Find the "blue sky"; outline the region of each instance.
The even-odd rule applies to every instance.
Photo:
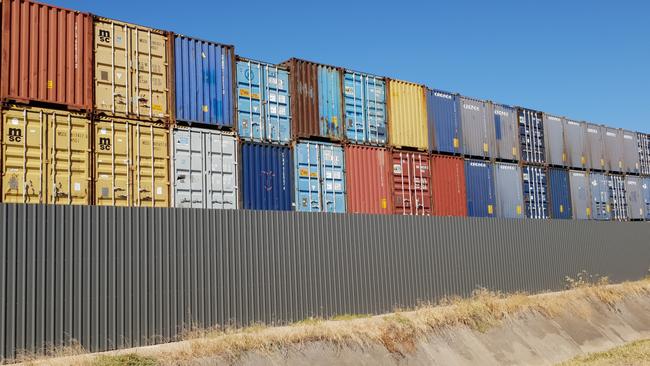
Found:
[[[641,0],[606,1],[596,0],[426,1],[372,2],[331,0],[318,2],[305,0],[261,1],[221,0],[209,1],[187,0],[176,1],[128,0],[95,1],[85,0],[49,0],[51,3],[223,43],[234,44],[239,55],[277,63],[293,56],[425,84],[431,87],[457,92],[469,96],[537,109],[581,120],[641,131],[650,132],[650,2]]]

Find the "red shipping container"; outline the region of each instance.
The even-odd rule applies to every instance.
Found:
[[[1,25],[0,98],[5,101],[13,101],[25,103],[33,101],[60,105],[79,110],[91,110],[93,103],[93,23],[91,15],[48,5],[24,0],[1,0]]]
[[[431,157],[431,172],[432,198],[433,214],[437,216],[467,216],[467,207],[466,186],[464,162],[463,158],[447,156],[435,155]]]
[[[392,213],[392,203],[390,178],[391,166],[390,154],[387,149],[374,147],[351,145],[346,145],[345,150],[347,201],[347,211],[351,213],[386,214]]]
[[[431,215],[431,182],[430,159],[427,154],[407,151],[400,151],[394,150],[392,154],[393,213],[407,215]]]

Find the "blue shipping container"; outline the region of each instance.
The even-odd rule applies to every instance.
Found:
[[[331,212],[342,213],[346,212],[344,161],[344,154],[342,146],[336,144],[303,141],[296,144],[294,148],[294,173],[296,178],[295,197],[295,203],[297,211],[314,212]]]
[[[427,89],[427,108],[428,120],[429,142],[430,149],[434,151],[452,153],[462,153],[461,143],[462,139],[461,124],[459,109],[459,103],[457,95],[437,90]]]
[[[293,184],[292,173],[293,163],[291,149],[285,146],[265,145],[250,143],[242,143],[242,179],[243,205],[244,209],[267,210],[275,210],[288,211],[292,210]]]
[[[601,173],[592,173],[589,175],[592,212],[592,218],[596,220],[611,220],[610,196],[609,189],[609,183],[607,177]]]
[[[290,122],[290,109],[289,74],[287,70],[274,65],[242,59],[237,62],[237,98],[238,134],[242,139],[254,141],[265,141],[279,143],[288,143],[291,137]]]
[[[386,134],[387,129],[386,124],[386,96],[385,79],[378,77],[346,70],[344,80],[345,120],[345,129],[347,139],[357,143],[365,143],[375,145],[385,145],[387,137]]]
[[[642,191],[643,201],[645,205],[644,207],[645,211],[645,218],[646,220],[650,220],[650,178],[644,178],[642,184]]]
[[[342,115],[341,111],[342,107],[341,87],[340,80],[341,75],[338,69],[320,65],[318,67],[318,90],[319,102],[320,128],[321,136],[330,136],[335,138],[339,138],[341,131],[338,124],[342,121]]]
[[[186,37],[176,34],[175,41],[175,70],[176,120],[182,122],[233,127],[234,118],[234,98],[233,94],[234,86],[233,70],[234,62],[234,47]]]
[[[494,217],[496,202],[494,187],[493,170],[492,164],[484,161],[474,160],[466,160],[465,165],[466,185],[468,216],[476,217]]]
[[[548,176],[549,180],[550,211],[552,219],[572,219],[573,215],[572,212],[571,195],[569,181],[569,173],[566,169],[549,168],[549,172]]]
[[[528,166],[523,166],[522,175],[524,195],[524,199],[526,210],[526,217],[534,219],[549,219],[548,206],[547,179],[545,169],[540,167]]]

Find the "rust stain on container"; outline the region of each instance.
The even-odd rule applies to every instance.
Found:
[[[391,185],[392,170],[390,153],[384,148],[354,145],[346,145],[345,150],[347,198],[348,212],[353,213],[390,214],[393,208]]]
[[[431,215],[431,180],[430,159],[428,155],[423,153],[394,150],[392,153],[392,169],[393,209],[393,213],[407,215]],[[423,138],[427,139],[426,134]]]
[[[464,162],[463,158],[438,155],[431,156],[431,172],[432,198],[433,214],[437,216],[467,216],[467,208],[466,185]]]
[[[1,41],[0,96],[3,100],[24,103],[38,102],[67,107],[71,109],[91,111],[93,103],[93,61],[92,16],[88,14],[25,0],[2,0],[1,5],[2,12],[1,21],[2,32]]]

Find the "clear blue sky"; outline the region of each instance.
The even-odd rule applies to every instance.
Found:
[[[317,1],[301,0],[257,1],[223,0],[206,1],[190,0],[171,1],[159,0],[49,0],[51,3],[223,43],[234,44],[239,55],[272,62],[279,62],[294,56],[416,82],[474,97],[533,108],[573,118],[641,131],[650,132],[650,3],[644,0],[603,1],[599,0],[418,1]]]

